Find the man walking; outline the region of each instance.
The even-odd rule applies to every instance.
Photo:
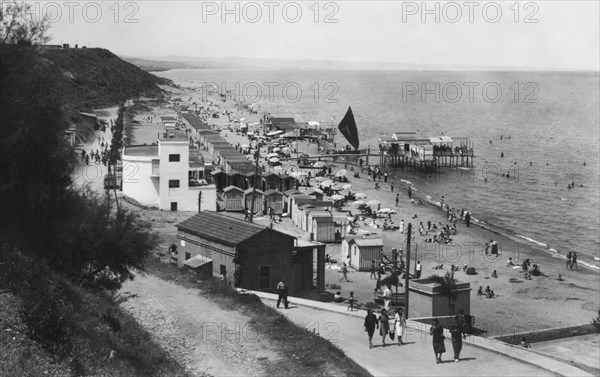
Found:
[[[342,270],[341,271],[343,275],[341,279],[340,278],[340,282],[345,279],[347,283],[348,282],[349,282],[347,275],[348,271],[347,264],[344,262],[342,266]]]
[[[282,300],[283,300],[285,309],[288,309],[287,290],[287,285],[286,287],[283,277],[278,284],[277,286],[278,296],[278,300],[276,306],[278,309]]]

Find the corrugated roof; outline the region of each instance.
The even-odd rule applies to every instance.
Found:
[[[200,119],[194,115],[189,113],[183,113],[181,114],[184,119],[189,122],[191,126],[197,130],[210,130],[211,127]]]
[[[286,196],[290,196],[296,194],[301,194],[301,192],[295,189],[290,189],[283,192]]]
[[[222,244],[234,246],[264,231],[269,231],[278,232],[275,230],[269,229],[265,227],[215,213],[204,211],[188,219],[177,225],[178,229],[185,232],[199,236],[199,237],[212,240]]]

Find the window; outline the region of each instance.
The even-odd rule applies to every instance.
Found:
[[[222,264],[220,264],[220,275],[223,275],[221,276],[227,277],[227,275],[226,266]]]
[[[191,257],[190,253],[189,252],[185,252],[185,260],[189,260]]]
[[[271,266],[259,266],[259,289],[267,289],[271,288]]]
[[[177,202],[171,202],[171,211],[177,211]]]
[[[179,188],[180,186],[180,180],[169,180],[169,188]]]
[[[180,160],[180,154],[169,154],[169,162],[179,162]]]

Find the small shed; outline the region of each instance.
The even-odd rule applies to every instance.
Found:
[[[456,281],[456,300],[451,300],[443,294],[442,287],[429,278],[411,280],[409,287],[410,301],[410,314],[411,318],[425,317],[452,316],[458,314],[462,308],[466,315],[470,315],[470,292],[471,290],[469,282],[464,282]]]
[[[196,255],[191,258],[184,261],[183,264],[184,268],[196,274],[196,275],[208,277],[212,276],[213,268],[213,264],[212,259],[206,257],[201,255]]]
[[[346,260],[348,255],[350,255],[350,265],[354,268],[360,271],[370,270],[372,260],[379,262],[382,256],[384,244],[382,238],[377,237],[356,236],[358,237],[347,237],[342,241],[341,254],[341,259]]]
[[[302,194],[298,190],[294,189],[289,189],[283,192],[284,196],[284,212],[288,213],[289,215],[290,211],[290,206],[291,196],[298,194]]]
[[[284,191],[289,190],[295,188],[296,178],[286,175],[280,177],[281,190]]]
[[[301,193],[298,193],[294,194],[290,194],[287,199],[287,211],[290,217],[293,219],[295,215],[296,205],[296,200],[304,199],[308,200],[309,199],[313,199],[309,196],[305,195]]]
[[[254,187],[254,182],[257,175],[255,170],[245,173],[248,184],[248,187]],[[261,184],[262,180],[260,176],[261,175],[258,175],[257,188],[261,189]]]
[[[324,196],[324,192],[316,188],[312,188],[308,190],[303,192],[303,194],[311,196],[313,196],[318,200],[323,200]]]
[[[267,202],[267,211],[269,207],[274,209],[274,214],[279,214],[283,213],[284,201],[284,196],[282,192],[275,190],[271,189],[264,192]]]
[[[247,189],[247,179],[246,175],[241,173],[236,170],[233,170],[227,173],[228,179],[228,184],[231,186],[235,186],[243,190]]]
[[[211,171],[212,180],[215,185],[217,190],[222,190],[227,186],[228,174],[221,170],[216,170],[212,172]]]
[[[225,206],[225,211],[242,211],[244,208],[244,191],[238,187],[230,185],[223,190],[222,196]]]
[[[335,225],[335,229],[334,234],[335,232],[336,241],[340,241],[346,237],[347,233],[347,227],[350,221],[346,215],[335,215],[334,214],[333,219]]]
[[[264,198],[265,200],[264,192],[256,188],[254,196],[254,203],[253,212],[264,213]],[[245,203],[246,208],[249,210],[253,207],[251,206],[253,194],[253,188],[249,188],[244,191]]]
[[[306,218],[303,226],[303,230],[307,231],[312,234],[314,230],[313,227],[313,220],[316,218],[323,218],[321,217],[330,218],[333,222],[333,217],[330,212],[321,209],[315,208],[310,208],[305,211]]]
[[[335,224],[332,217],[322,216],[324,217],[316,217],[312,218],[312,234],[313,240],[320,242],[332,242],[336,241],[335,232]]]
[[[263,186],[264,190],[279,189],[280,183],[280,177],[277,173],[270,172],[263,175]]]

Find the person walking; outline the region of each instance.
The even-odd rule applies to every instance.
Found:
[[[417,263],[415,267],[415,276],[418,280],[421,276],[422,270],[422,266],[420,262],[421,261],[417,261]]]
[[[404,222],[402,219],[399,227],[399,229],[400,233],[404,234],[404,229],[405,227]]]
[[[383,293],[384,303],[384,307],[386,311],[389,310],[389,305],[391,301],[392,295],[391,286],[389,284],[385,286],[387,287],[386,288]]]
[[[340,282],[345,279],[347,283],[349,280],[347,276],[348,270],[347,264],[345,262],[342,264],[342,268],[341,271],[343,275],[341,279],[340,278]]]
[[[354,292],[350,292],[348,300],[347,300],[349,305],[348,308],[348,310],[353,311],[354,309],[354,304],[356,301],[355,297],[354,296]]]
[[[420,221],[419,226],[419,232],[422,237],[425,234],[427,234],[422,221],[421,223]]]
[[[452,341],[452,345],[454,353],[454,358],[455,362],[459,362],[460,354],[462,347],[462,343],[463,339],[466,339],[466,335],[464,333],[463,324],[459,316],[454,316],[454,323],[450,326],[450,330]]]
[[[399,201],[399,193],[396,194],[395,202],[395,206],[398,207]]]
[[[471,216],[470,212],[466,212],[465,215],[465,221],[466,227],[470,227],[471,217]]]
[[[367,332],[368,336],[369,344],[369,348],[373,347],[372,343],[372,339],[375,329],[375,328],[379,328],[379,325],[378,320],[372,309],[368,309],[367,314],[365,317],[364,322],[365,331]]]
[[[435,319],[433,325],[430,329],[430,335],[432,335],[433,344],[433,348],[436,359],[436,363],[442,363],[442,354],[446,352],[444,341],[445,337],[443,334],[443,328],[440,323],[438,319]]]
[[[386,309],[381,309],[381,314],[379,318],[379,326],[380,334],[382,337],[382,342],[384,347],[386,346],[386,342],[385,341],[386,337],[389,333],[389,317]]]
[[[573,252],[572,257],[571,268],[572,270],[574,266],[576,270],[578,270],[577,261],[577,256],[576,252]]]
[[[375,278],[376,279],[377,279],[376,274],[376,263],[374,259],[371,262],[371,273],[370,278],[371,280]]]
[[[570,251],[567,255],[567,259],[566,268],[570,268],[571,267],[572,259],[572,254]]]
[[[412,189],[409,185],[408,190],[408,196],[410,200],[412,197]]]
[[[427,223],[427,230],[430,231],[431,229],[431,224],[432,226],[431,220],[428,220]]]
[[[406,324],[406,320],[404,316],[403,311],[401,308],[397,308],[394,325],[396,335],[398,343],[398,345],[402,345],[403,343],[402,338]]]
[[[286,287],[283,277],[278,284],[277,286],[278,296],[278,300],[276,306],[278,309],[282,300],[284,302],[284,306],[287,310],[288,309],[287,290],[287,285]]]

